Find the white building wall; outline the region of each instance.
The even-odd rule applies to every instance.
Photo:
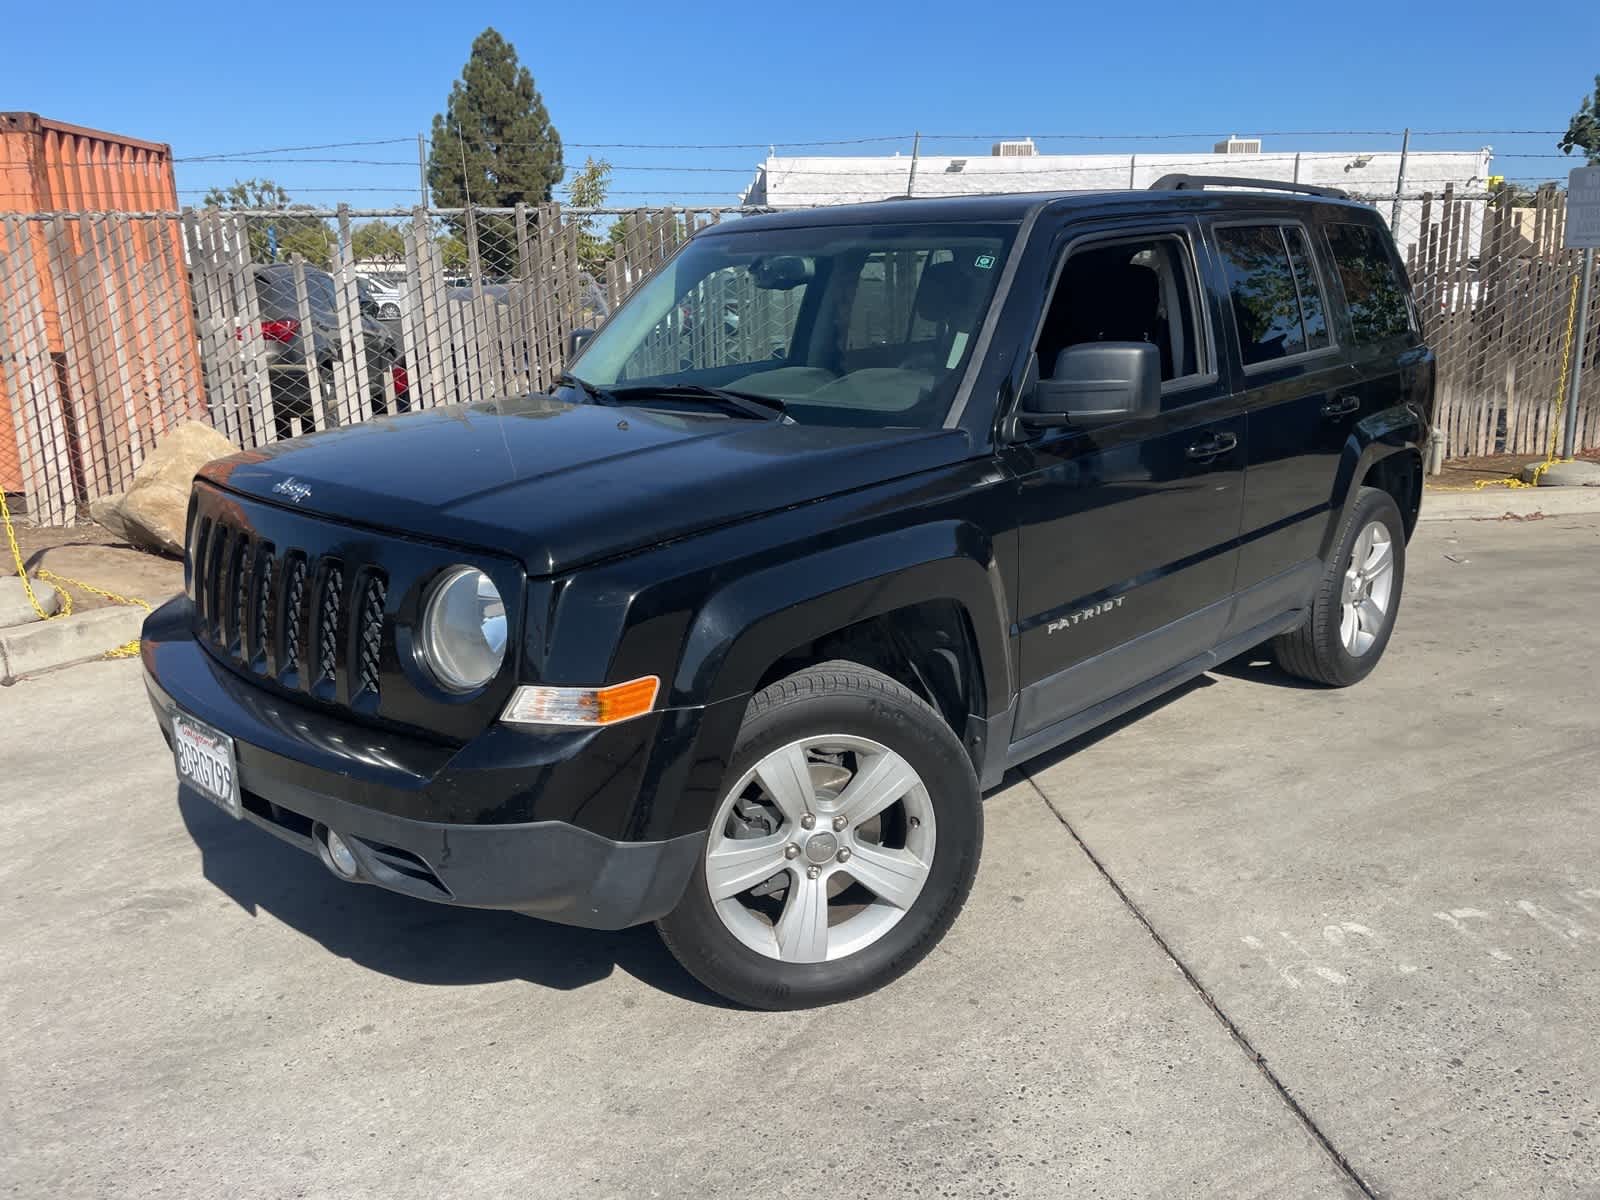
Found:
[[[783,208],[875,201],[897,196],[937,197],[1007,192],[1045,192],[1144,189],[1166,174],[1179,173],[1264,178],[1337,187],[1361,196],[1393,196],[1400,182],[1400,152],[1340,152],[1319,151],[1224,155],[1213,153],[1090,155],[1038,155],[1030,157],[923,155],[914,160],[906,155],[871,157],[770,157],[759,168],[745,201]],[[1478,151],[1414,152],[1407,156],[1403,193],[1440,192],[1450,183],[1459,192],[1482,192],[1487,185],[1492,151],[1486,147]],[[1402,244],[1419,236],[1421,201],[1402,200],[1394,232]],[[1392,202],[1378,205],[1387,220],[1394,211]]]

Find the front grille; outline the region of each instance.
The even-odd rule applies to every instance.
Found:
[[[339,642],[346,632],[343,626],[344,604],[344,577],[339,563],[330,563],[325,566],[326,573],[319,590],[317,637],[317,663],[315,682],[320,685],[337,683]]]
[[[308,568],[305,555],[294,551],[288,557],[288,581],[285,592],[282,628],[283,656],[283,669],[286,674],[297,672],[301,662],[301,641],[304,624],[306,584]]]
[[[382,571],[370,567],[359,570],[360,594],[354,605],[346,591],[351,577],[342,561],[292,548],[280,550],[219,518],[205,520],[195,539],[193,575],[197,603],[197,629],[217,651],[233,663],[324,700],[377,704],[381,690],[387,579]]]
[[[298,704],[458,745],[476,736],[497,718],[516,683],[517,665],[512,659],[491,683],[469,697],[443,691],[414,656],[411,623],[416,621],[434,579],[465,562],[487,571],[506,600],[508,644],[519,646],[518,619],[524,608],[525,578],[519,563],[506,556],[382,532],[369,526],[337,521],[285,504],[259,500],[204,480],[195,483],[188,577],[194,606],[192,632],[214,661],[257,687]],[[296,739],[310,735],[290,722],[283,731]],[[282,706],[271,711],[292,722],[292,709]],[[253,464],[239,469],[245,473],[270,470]]]
[[[386,584],[383,576],[369,573],[365,579],[359,625],[361,631],[358,649],[358,693],[376,695],[379,689],[379,679],[382,619],[386,598]]]

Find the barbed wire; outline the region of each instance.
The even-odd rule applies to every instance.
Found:
[[[563,141],[563,146],[578,149],[733,150],[853,145],[910,141],[984,141],[1025,140],[1042,141],[1156,141],[1232,137],[1236,132],[1204,131],[1174,133],[1051,133],[1024,134],[966,133],[919,133],[913,132],[844,138],[730,143],[589,142]],[[175,156],[173,162],[190,163],[247,160],[251,157],[331,149],[412,143],[421,135],[425,144],[432,142],[427,134],[397,137]],[[1306,129],[1251,132],[1249,138],[1361,136],[1366,137],[1403,137],[1408,131],[1404,129]],[[1564,129],[1410,129],[1411,137],[1472,136],[1562,136]],[[469,140],[467,145],[534,148],[546,145],[541,142],[493,142]]]

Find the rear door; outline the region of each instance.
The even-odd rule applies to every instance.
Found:
[[[1237,589],[1241,598],[1227,630],[1230,637],[1303,604],[1321,574],[1318,555],[1332,511],[1335,479],[1342,449],[1362,411],[1357,381],[1341,349],[1324,279],[1307,223],[1292,217],[1253,216],[1247,220],[1219,220],[1209,224],[1208,235],[1227,307],[1225,347],[1238,394],[1248,414],[1249,450],[1245,474]]]
[[[1065,230],[1057,242],[1061,265],[1034,347],[1047,378],[1061,349],[1085,341],[1150,341],[1163,349],[1162,411],[1157,417],[1088,430],[1068,428],[1037,432],[1015,449],[1019,512],[1018,631],[1022,689],[1014,737],[1025,739],[1210,649],[1223,626],[1233,585],[1245,455],[1245,421],[1225,387],[1212,339],[1219,312],[1203,285],[1193,222],[1178,218],[1167,223]]]
[[[1355,376],[1354,393],[1360,398],[1360,415],[1374,414],[1411,402],[1425,411],[1429,401],[1432,357],[1421,340],[1417,318],[1391,238],[1374,217],[1370,222],[1353,213],[1350,220],[1324,220],[1319,229],[1319,246],[1339,321],[1339,335],[1347,347],[1346,357]]]

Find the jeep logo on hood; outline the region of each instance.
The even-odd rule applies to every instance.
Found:
[[[273,485],[271,490],[275,493],[287,496],[298,504],[311,494],[311,488],[291,476]]]

